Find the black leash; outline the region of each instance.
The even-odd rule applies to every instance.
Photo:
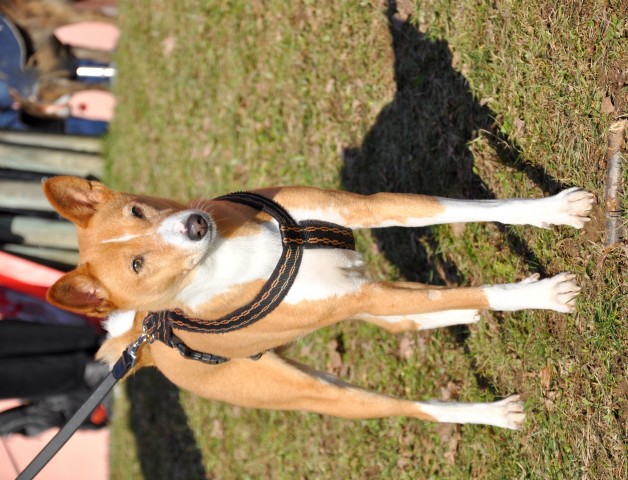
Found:
[[[15,480],[32,480],[41,470],[63,446],[91,413],[102,401],[120,379],[124,377],[135,364],[138,350],[147,339],[144,333],[137,340],[137,341],[127,348],[114,366],[112,370],[99,385],[85,402],[64,426],[50,441],[22,472]]]

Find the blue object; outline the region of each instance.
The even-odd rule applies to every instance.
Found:
[[[28,97],[33,93],[36,82],[36,72],[32,70],[24,70],[26,51],[24,40],[16,26],[8,19],[4,16],[0,14],[0,81],[4,82],[7,86],[16,90],[24,97]]]
[[[108,126],[108,122],[104,121],[90,120],[82,118],[69,116],[65,121],[65,126],[64,130],[66,134],[72,134],[88,136],[99,136],[105,134]]]
[[[2,80],[0,80],[0,129],[25,130],[28,128],[21,120],[20,114],[12,108],[13,100],[9,93],[8,85]]]
[[[0,14],[0,71],[22,70],[25,62],[25,45],[22,37],[15,25],[4,16]]]

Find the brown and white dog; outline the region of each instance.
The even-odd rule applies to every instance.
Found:
[[[315,330],[348,319],[366,321],[392,332],[420,330],[479,321],[478,310],[544,309],[572,313],[579,288],[569,272],[541,280],[536,275],[517,283],[467,288],[443,288],[408,282],[379,282],[365,278],[361,256],[353,250],[313,249],[304,252],[300,270],[286,297],[272,313],[246,328],[228,333],[206,334],[182,331],[176,333],[191,349],[231,358],[226,364],[210,365],[182,357],[178,351],[158,341],[144,346],[139,353],[137,367],[155,366],[175,384],[206,398],[248,407],[306,411],[349,418],[408,416],[439,422],[487,424],[512,429],[520,428],[524,419],[523,406],[517,394],[494,403],[421,402],[398,399],[356,388],[337,378],[281,358],[273,350]],[[266,213],[230,201],[200,200],[186,206],[173,200],[115,192],[100,183],[69,177],[57,177],[47,180],[43,188],[54,209],[77,225],[81,261],[77,268],[60,279],[47,294],[53,304],[85,315],[110,316],[108,329],[115,335],[103,345],[99,356],[111,365],[141,333],[143,316],[134,312],[178,309],[193,317],[211,319],[225,315],[253,299],[271,274],[282,252],[277,223]],[[255,190],[283,206],[296,220],[317,219],[356,229],[396,226],[415,227],[452,222],[490,221],[546,227],[563,224],[581,229],[594,202],[594,195],[574,187],[549,198],[478,201],[448,199],[409,194],[380,193],[368,196],[306,187],[281,187]],[[258,361],[248,358],[260,352],[266,352]]]

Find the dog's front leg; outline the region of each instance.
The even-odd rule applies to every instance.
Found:
[[[440,422],[487,424],[513,429],[519,428],[524,419],[523,406],[516,396],[497,402],[469,404],[450,402],[418,402],[398,399],[368,391],[349,384],[336,377],[284,359],[271,352],[266,353],[258,361],[247,359],[233,359],[221,365],[208,365],[182,358],[173,350],[164,346],[158,346],[159,351],[153,353],[162,372],[174,383],[203,397],[245,407],[284,410],[297,410],[352,419],[379,418],[393,416],[407,416],[425,420]]]

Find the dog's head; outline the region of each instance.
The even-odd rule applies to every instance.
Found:
[[[78,313],[96,316],[104,316],[116,309],[148,310],[166,308],[186,280],[187,274],[205,258],[216,235],[215,225],[208,213],[201,210],[191,210],[177,202],[161,198],[115,192],[98,182],[71,177],[54,177],[44,182],[44,192],[57,212],[77,226],[80,258],[78,267],[58,280],[48,291],[48,300],[55,305]]]

